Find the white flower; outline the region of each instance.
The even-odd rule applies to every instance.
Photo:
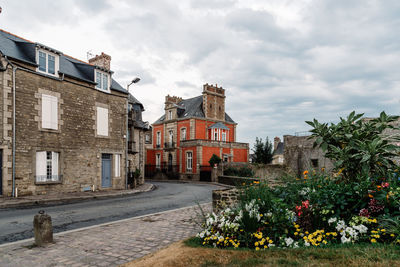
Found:
[[[310,246],[310,243],[306,241],[305,241],[304,245],[307,247]]]
[[[346,237],[346,235],[342,235],[341,240],[341,241],[344,245],[344,243],[348,243],[352,240],[351,239]]]
[[[308,194],[310,192],[310,188],[308,187],[304,188],[303,189],[299,191],[299,194],[304,196]]]
[[[298,242],[295,242],[293,246],[293,248],[298,248],[299,247]]]
[[[365,226],[362,224],[358,225],[352,227],[359,232],[361,234],[367,233],[368,229],[369,228]]]
[[[337,218],[335,217],[331,217],[328,221],[328,223],[329,225],[337,221]]]
[[[268,244],[268,247],[275,247],[275,244]]]
[[[290,238],[286,238],[284,239],[285,241],[287,247],[288,245],[288,247],[293,244],[294,240],[293,239],[289,237]]]

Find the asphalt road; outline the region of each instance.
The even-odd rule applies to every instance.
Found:
[[[33,217],[40,210],[44,210],[52,217],[53,229],[55,233],[122,219],[164,211],[202,203],[211,202],[212,198],[212,190],[222,188],[218,186],[209,184],[174,183],[152,182],[157,188],[153,191],[115,198],[96,200],[88,200],[77,203],[21,209],[22,208],[0,210],[0,244],[11,242],[33,237]]]

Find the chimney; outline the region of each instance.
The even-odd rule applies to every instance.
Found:
[[[274,140],[274,151],[277,149],[278,145],[281,141],[282,140],[278,137],[275,137]]]
[[[102,52],[101,55],[97,55],[94,57],[90,59],[89,58],[89,63],[94,65],[105,69],[109,71],[110,69],[111,56],[108,55]]]
[[[225,121],[225,91],[226,90],[221,87],[210,85],[208,83],[203,85],[203,110],[205,114],[206,118],[215,119],[223,121]]]

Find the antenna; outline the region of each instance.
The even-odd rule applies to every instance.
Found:
[[[87,51],[87,60],[88,60],[94,57],[94,53],[93,55],[92,50],[88,50],[90,51]]]

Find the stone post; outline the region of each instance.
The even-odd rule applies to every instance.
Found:
[[[38,214],[34,216],[33,227],[34,225],[34,232],[35,244],[38,246],[42,246],[47,243],[52,243],[53,241],[53,232],[52,225],[51,216],[47,214],[42,210]]]

